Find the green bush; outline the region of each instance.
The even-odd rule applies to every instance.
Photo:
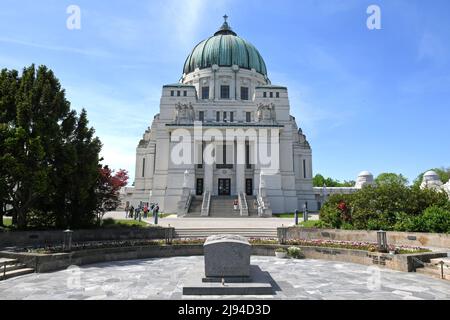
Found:
[[[331,195],[321,209],[320,218],[323,224],[333,228],[351,230],[377,230],[382,229],[388,231],[442,232],[450,232],[448,225],[448,212],[450,212],[450,202],[446,193],[428,189],[423,190],[415,186],[410,187],[395,181],[388,181],[378,186],[367,186],[350,195]]]
[[[424,228],[426,232],[439,233],[450,233],[450,211],[449,209],[436,206],[432,206],[425,210],[423,214],[420,218],[420,221]]]
[[[300,248],[298,247],[293,246],[288,248],[288,255],[293,258],[296,259],[300,259],[304,257],[304,256]]]

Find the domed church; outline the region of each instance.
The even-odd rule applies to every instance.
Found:
[[[126,203],[136,206],[146,203],[158,203],[162,212],[177,214],[181,217],[199,216],[210,217],[253,216],[268,217],[275,213],[291,212],[306,207],[311,211],[316,211],[318,206],[312,183],[312,154],[310,145],[290,112],[288,88],[270,83],[265,62],[259,51],[252,44],[240,37],[230,27],[225,16],[225,22],[212,36],[196,45],[187,57],[180,82],[163,86],[159,113],[154,118],[152,123],[139,143],[136,153],[135,187],[124,190]]]

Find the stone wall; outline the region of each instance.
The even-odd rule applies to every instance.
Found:
[[[377,231],[363,231],[359,230],[355,231],[351,230],[323,229],[316,229],[292,227],[286,228],[278,228],[278,238],[281,239],[285,236],[286,240],[293,239],[317,239],[330,240],[351,241],[372,242],[376,242],[377,238]],[[426,247],[435,248],[450,248],[450,234],[419,233],[407,232],[387,232],[387,236],[388,244]]]
[[[173,246],[150,246],[132,247],[114,248],[87,250],[68,253],[52,254],[39,254],[23,253],[1,252],[1,256],[6,258],[17,259],[28,266],[34,268],[36,272],[40,273],[49,272],[65,269],[70,266],[79,266],[98,263],[114,261],[123,261],[144,259],[157,258],[163,258],[179,256],[194,256],[203,255],[203,245],[175,245]]]
[[[441,252],[392,255],[388,254],[358,250],[319,247],[297,246],[300,247],[305,258],[310,259],[315,259],[335,261],[360,264],[370,266],[376,266],[404,272],[413,272],[415,263],[414,259],[429,263],[430,259],[444,257],[448,254]],[[270,245],[261,245],[259,246],[255,246],[254,245],[252,255],[275,256],[275,248],[282,247],[288,248],[290,246]]]
[[[42,254],[26,253],[0,252],[0,256],[6,258],[17,259],[29,267],[33,268],[39,273],[56,271],[65,269],[70,266],[79,266],[98,263],[114,261],[123,261],[156,258],[163,258],[181,256],[200,256],[204,254],[204,250],[203,245],[170,245],[168,246],[148,246],[98,249],[56,254]],[[410,272],[414,270],[415,259],[427,262],[434,258],[444,257],[448,254],[440,252],[424,253],[405,255],[394,255],[379,253],[374,253],[358,250],[330,248],[308,247],[300,246],[305,258],[312,259],[319,259],[360,264],[370,266],[377,266],[399,271]],[[290,246],[274,245],[252,245],[252,255],[257,256],[274,256],[276,249],[282,247],[287,248]]]
[[[122,228],[104,229],[82,230],[75,230],[72,237],[72,242],[101,241],[128,240],[143,239],[164,239],[167,228],[152,227],[148,228]],[[64,240],[64,235],[62,231],[36,231],[14,232],[0,232],[0,248],[16,246],[17,247],[51,245],[62,244]]]

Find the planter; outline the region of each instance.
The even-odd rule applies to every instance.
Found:
[[[285,259],[287,256],[287,252],[275,252],[276,257],[281,259]]]

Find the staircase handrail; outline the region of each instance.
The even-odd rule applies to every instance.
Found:
[[[209,216],[210,211],[210,207],[211,193],[208,191],[204,193],[203,198],[201,213],[202,216]]]
[[[243,216],[248,216],[249,214],[247,201],[246,196],[244,192],[240,192],[238,196],[240,209],[240,215]]]
[[[188,197],[184,210],[184,214],[187,215],[188,213],[192,202],[193,196],[190,194]]]

